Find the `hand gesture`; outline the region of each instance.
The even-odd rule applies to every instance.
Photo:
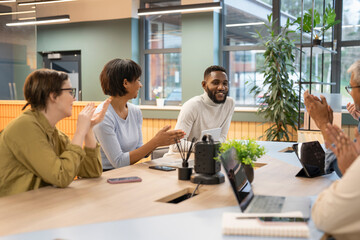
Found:
[[[325,128],[327,123],[332,123],[333,119],[333,112],[330,106],[328,105],[325,97],[321,95],[320,97],[321,99],[308,93],[307,89],[304,94],[304,103],[309,114],[314,121],[318,128]]]
[[[357,142],[353,142],[344,132],[342,132],[340,128],[334,125],[329,124],[325,127],[328,135],[328,140],[327,144],[329,145],[331,149],[337,157],[338,161],[338,165],[340,170],[344,174],[348,168],[360,154],[360,136],[357,130],[355,134]]]
[[[102,121],[104,118],[106,112],[110,103],[111,103],[111,99],[109,98],[104,102],[102,110],[100,112],[93,114],[92,118],[91,119],[91,128]]]
[[[347,105],[347,109],[348,111],[355,120],[359,120],[360,114],[360,112],[356,107],[354,103],[353,104],[349,103]]]
[[[83,110],[79,113],[77,123],[77,130],[84,134],[86,134],[89,130],[91,127],[91,123],[93,115],[95,110],[95,106],[94,103],[88,103]]]
[[[166,126],[162,129],[155,135],[154,139],[156,139],[156,143],[157,147],[161,146],[165,146],[170,145],[176,143],[176,141],[184,137],[185,134],[186,133],[181,130],[168,130],[172,127],[169,125],[167,126]]]

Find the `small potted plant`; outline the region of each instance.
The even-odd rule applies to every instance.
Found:
[[[320,45],[321,41],[320,36],[324,34],[328,29],[337,24],[341,22],[340,20],[335,20],[336,16],[335,10],[332,8],[330,3],[326,6],[324,15],[321,17],[320,13],[315,9],[313,14],[313,9],[310,9],[304,13],[303,18],[303,32],[307,33],[311,33],[312,30],[314,30],[314,37],[313,41],[314,45]],[[301,30],[301,17],[298,17],[293,23],[298,25],[297,31],[298,30],[302,31]],[[312,14],[313,16],[313,26],[311,20],[312,18]]]
[[[159,107],[163,107],[165,102],[165,100],[166,99],[162,98],[162,87],[160,86],[156,88],[153,91],[153,92],[155,96],[156,101],[156,105]]]
[[[227,141],[221,144],[219,149],[220,155],[228,150],[232,148],[235,148],[237,155],[237,161],[240,163],[244,164],[244,166],[245,172],[250,183],[251,181],[252,183],[254,176],[254,162],[259,158],[265,154],[265,148],[261,146],[254,140],[227,140]]]

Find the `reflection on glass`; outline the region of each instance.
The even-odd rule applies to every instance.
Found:
[[[225,57],[229,59],[229,71],[228,75],[230,82],[229,90],[229,94],[235,101],[237,105],[257,105],[261,103],[261,98],[262,94],[255,96],[249,92],[252,86],[262,86],[264,79],[263,74],[259,72],[261,67],[264,63],[264,59],[263,55],[264,51],[254,50],[249,51],[233,51],[225,53]]]
[[[265,1],[248,1],[245,5],[243,1],[233,0],[225,0],[225,12],[225,27],[224,34],[225,32],[224,45],[236,46],[234,45],[253,45],[258,43],[258,39],[253,36],[258,30],[263,36],[262,30],[266,21],[266,16],[271,13],[271,0]],[[269,4],[265,3],[269,1]]]
[[[167,54],[147,54],[146,57],[147,66],[146,71],[146,83],[146,100],[153,100],[156,98],[164,98],[168,101],[181,101],[181,53],[169,53]]]
[[[331,83],[331,52],[323,51],[315,46],[312,50],[312,56],[311,81],[314,83]],[[302,63],[302,82],[310,82],[310,48],[303,48]],[[311,89],[311,93],[330,93],[331,89],[331,85],[312,84]],[[299,72],[300,58],[299,51],[296,51],[296,63],[297,69]],[[309,89],[309,85],[303,84],[303,93],[307,89]],[[324,63],[321,62],[324,61]]]
[[[146,29],[147,27],[146,36],[146,49],[151,49],[174,48],[181,48],[181,14],[166,14],[164,15],[152,15],[146,17]]]
[[[342,96],[342,105],[345,106],[349,102],[353,102],[352,98],[347,92],[345,89],[345,86],[348,86],[350,81],[351,76],[347,71],[350,66],[357,60],[359,59],[360,46],[355,46],[357,47],[342,47],[341,50],[341,75],[340,84],[341,82],[340,88],[340,92]]]
[[[281,1],[281,14],[286,14],[291,18],[295,19],[300,16],[301,16],[301,1],[297,0],[289,0],[285,1]],[[316,1],[314,2],[315,8],[321,15],[323,11],[323,2],[322,0],[320,1]],[[303,1],[304,5],[304,11],[306,11],[312,8],[312,0],[305,0]],[[332,0],[325,0],[325,6],[330,3],[332,4]]]
[[[264,57],[263,55],[264,51],[260,50],[253,50],[249,51],[232,51],[224,53],[224,58],[229,59],[229,74],[230,84],[229,95],[235,99],[237,105],[258,105],[262,103],[262,96],[267,89],[263,88],[264,77],[261,72],[264,65]],[[317,53],[313,53],[312,66],[312,82],[315,83],[331,83],[331,53]],[[310,55],[305,53],[310,50],[303,48],[304,51],[302,63],[302,82],[306,82],[310,81]],[[312,93],[330,93],[331,85],[317,84],[312,84],[311,89]],[[293,64],[296,66],[297,72],[290,77],[294,83],[298,83],[300,75],[300,56],[299,51],[296,51],[296,60]],[[260,86],[263,91],[257,96],[256,96],[249,92],[253,85]],[[310,84],[302,84],[302,93],[309,88]],[[298,89],[298,85],[295,84],[294,88]],[[322,61],[324,61],[324,65],[322,65]]]
[[[347,40],[359,40],[360,32],[360,1],[358,0],[343,0],[343,19],[341,25],[342,23],[342,40],[346,41]]]
[[[4,16],[0,16],[0,100],[14,100],[24,99],[22,90],[26,76],[37,68],[36,53],[36,26],[6,27],[5,24],[15,20],[15,16],[6,15]],[[8,7],[6,3],[1,5],[1,12],[11,12],[12,10],[9,2]],[[28,13],[26,17],[34,17],[35,13]]]
[[[181,22],[181,14],[173,14],[153,15],[145,17],[145,93],[144,100],[149,101],[153,101],[157,98],[165,98],[167,105],[171,101],[181,101],[182,97],[181,90],[181,53],[180,55],[182,33]],[[179,5],[182,3],[178,0],[173,0],[169,1],[151,1],[145,4],[145,8],[152,8]]]
[[[295,18],[301,17],[301,1],[295,0],[289,0],[285,1],[281,1],[281,15],[282,19],[281,26],[285,25],[286,21],[282,20],[285,18],[285,19],[289,18],[291,23],[292,22],[297,19]],[[333,1],[331,0],[324,0],[326,1],[320,0],[322,1],[315,1],[314,3],[315,9],[320,15],[322,19],[324,8],[324,3],[326,7],[330,3],[332,7],[333,5]],[[304,5],[304,14],[310,9],[312,9],[312,0],[305,0],[303,1]],[[325,42],[330,41],[331,41],[332,32],[332,28],[331,28],[326,31],[324,36]],[[302,38],[303,43],[309,43],[311,39],[311,33],[308,33],[304,32],[303,35],[303,40]],[[317,25],[319,26],[315,26],[315,30],[313,33],[313,38],[315,34],[315,33],[319,33],[320,26],[321,24]],[[297,38],[296,42],[300,42],[300,34],[298,30],[297,33],[295,40]],[[324,38],[321,34],[320,39]],[[292,28],[295,30],[298,26]]]

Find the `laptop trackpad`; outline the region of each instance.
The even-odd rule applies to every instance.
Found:
[[[310,198],[306,197],[299,197],[291,196],[287,196],[285,199],[284,205],[283,206],[281,212],[286,212],[301,211],[303,215],[304,218],[310,218],[310,214],[311,204]]]
[[[285,197],[276,196],[256,195],[252,200],[245,212],[252,213],[277,213],[281,212],[285,201]]]

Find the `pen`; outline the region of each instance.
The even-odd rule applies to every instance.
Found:
[[[256,216],[253,217],[249,216],[246,216],[242,217],[236,217],[236,219],[258,219],[259,217],[260,216],[254,217]]]

